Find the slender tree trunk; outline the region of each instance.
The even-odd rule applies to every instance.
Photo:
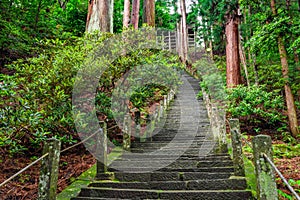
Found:
[[[210,55],[210,56],[213,61],[214,57],[213,46],[213,42],[211,38],[209,41]]]
[[[181,25],[182,31],[181,29],[182,39],[181,43],[182,45],[182,58],[184,63],[186,63],[187,59],[188,47],[187,43],[188,41],[187,29],[186,14],[186,7],[185,0],[180,0],[181,19]]]
[[[123,28],[128,28],[130,21],[130,0],[125,0],[124,3],[124,8],[123,23]]]
[[[213,38],[212,40],[213,36],[212,38],[213,27],[211,26],[214,26],[210,23],[211,24],[207,24],[208,36],[209,40],[208,45],[209,43],[210,55],[210,56],[212,60],[214,59],[213,46]]]
[[[287,54],[282,36],[278,35],[278,45],[280,57],[281,61],[283,78],[285,79],[285,85],[284,87],[285,91],[285,95],[287,107],[287,111],[288,115],[290,129],[292,133],[293,137],[299,137],[299,131],[297,117],[296,112],[294,99],[289,82],[289,72],[288,65]],[[273,15],[277,15],[277,11],[275,5],[275,0],[271,0],[271,10],[272,8]]]
[[[143,22],[148,24],[149,26],[154,27],[155,27],[155,0],[144,0],[143,11]]]
[[[114,11],[114,0],[110,0],[110,17],[109,15],[110,21],[110,32],[113,33],[113,27],[114,23],[113,25]]]
[[[101,32],[110,32],[111,27],[110,23],[111,23],[110,15],[111,17],[110,13],[111,5],[110,7],[111,0],[90,0],[89,2],[87,20],[86,27],[86,31],[90,33],[96,30],[98,30]]]
[[[256,61],[256,55],[254,54],[252,54],[252,61],[253,67],[255,78],[255,85],[259,85],[259,82],[258,69]]]
[[[249,46],[248,49],[248,55],[249,63],[250,61],[253,68],[255,80],[255,85],[257,85],[258,87],[259,83],[258,68],[256,62],[256,55],[255,53],[251,53],[250,48]],[[247,33],[246,41],[250,41],[249,40],[248,36],[252,37],[253,33],[251,26],[251,23],[249,27],[248,25],[249,36]],[[251,5],[249,5],[248,8],[248,15],[250,19],[251,16]],[[245,18],[245,23],[247,23],[247,19],[249,18]]]
[[[136,30],[138,29],[139,21],[139,16],[140,4],[140,0],[133,0],[132,7],[131,23]]]
[[[177,29],[177,35],[176,46],[176,50],[179,56],[182,57],[182,53],[181,40],[181,21],[179,24],[177,21],[177,27],[176,25]]]
[[[230,88],[234,87],[240,84],[241,84],[240,62],[239,57],[239,43],[238,24],[239,24],[237,16],[236,17],[233,13],[231,15],[227,17],[226,30],[226,62],[227,68],[226,66],[227,82],[227,87]]]
[[[246,60],[246,58],[243,47],[241,43],[241,36],[239,33],[239,51],[240,59],[243,65],[246,78],[247,85],[249,88],[250,84],[248,72]]]

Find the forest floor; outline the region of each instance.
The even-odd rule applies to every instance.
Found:
[[[76,180],[76,178],[83,172],[90,168],[97,161],[82,145],[75,150],[65,153],[61,155],[59,175],[58,187],[57,192],[60,192],[69,185]],[[16,178],[0,189],[0,200],[28,200],[37,199],[37,193],[39,174],[40,165],[37,164]],[[32,158],[26,156],[22,157],[13,158],[9,156],[4,156],[0,162],[0,183],[33,161]],[[275,158],[274,160],[279,169],[287,179],[300,180],[300,157],[295,157],[293,158]],[[277,180],[278,188],[288,194],[291,194],[278,177]],[[294,185],[293,187],[299,190],[300,189],[300,185]],[[282,200],[287,199],[282,197],[280,199]]]
[[[83,145],[81,145],[74,150],[65,153],[61,155],[57,193],[61,192],[64,189],[69,185],[76,180],[76,179],[80,174],[88,169],[96,163],[95,158],[87,151]],[[1,188],[0,189],[0,200],[33,200],[37,199],[40,164],[37,164],[32,167]],[[14,174],[29,164],[33,161],[31,157],[17,157],[3,156],[0,161],[0,183]]]

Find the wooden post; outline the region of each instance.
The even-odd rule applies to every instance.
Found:
[[[217,110],[216,106],[213,105],[211,109],[211,116],[210,120],[211,122],[211,127],[214,138],[215,140],[216,138],[219,142],[219,130],[218,123],[217,114]]]
[[[38,193],[38,199],[41,200],[55,200],[56,198],[57,180],[58,182],[59,164],[60,154],[61,142],[58,140],[53,138],[48,140],[44,143],[43,155],[47,153],[49,154],[48,156],[43,159],[41,165],[41,169],[39,178]]]
[[[162,99],[160,102],[160,116],[161,118],[164,117],[164,107]]]
[[[103,177],[100,175],[107,172],[107,124],[103,121],[102,121],[99,123],[101,128],[98,134],[97,133],[97,138],[96,145],[97,143],[96,155],[97,161],[96,165],[97,171],[97,178]]]
[[[235,168],[235,175],[238,176],[245,176],[245,172],[242,154],[242,142],[240,130],[239,120],[237,119],[231,119],[229,120],[230,126],[231,137],[232,143],[233,161]]]
[[[150,135],[152,125],[152,121],[153,115],[148,114],[146,117],[146,123],[147,125],[145,130],[143,134],[140,138],[140,142],[146,142],[147,138],[150,138],[150,141],[152,141],[152,139]]]
[[[222,108],[219,113],[220,121],[219,119],[220,123],[219,129],[220,133],[220,138],[219,142],[220,146],[220,152],[224,153],[228,152],[228,150],[226,138],[226,122],[225,124],[226,117],[226,113]]]
[[[171,43],[171,35],[170,31],[168,31],[169,37],[169,50],[171,51],[172,50]]]
[[[165,111],[167,108],[167,95],[162,96],[164,97],[164,101],[163,104]]]
[[[263,200],[278,199],[277,187],[276,186],[274,169],[272,167],[265,159],[262,154],[266,154],[271,160],[273,160],[272,145],[272,141],[270,136],[264,135],[257,135],[253,140],[253,147],[254,161],[256,174],[257,186],[257,196],[258,200]]]
[[[169,107],[171,99],[171,94],[169,92],[167,95],[167,104]]]
[[[124,119],[123,136],[123,149],[127,151],[129,151],[131,146],[131,119],[130,115],[125,115]]]
[[[136,111],[135,114],[135,120],[134,118],[135,122],[135,137],[139,137],[138,138],[140,137],[140,132],[141,128],[140,123],[141,114],[140,111]]]

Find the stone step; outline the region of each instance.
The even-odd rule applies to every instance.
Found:
[[[217,161],[205,161],[185,160],[177,160],[171,164],[169,164],[171,160],[150,160],[144,159],[146,160],[141,160],[139,161],[135,160],[131,161],[127,161],[121,160],[115,161],[109,166],[112,167],[123,167],[121,166],[130,167],[145,167],[153,165],[155,166],[158,165],[168,165],[168,167],[175,168],[189,168],[194,167],[192,168],[201,167],[220,167],[233,166],[233,162],[231,160]]]
[[[138,159],[145,158],[145,156],[146,156],[152,159],[159,159],[157,158],[166,159],[174,159],[175,157],[177,158],[179,157],[177,155],[163,154],[146,154],[148,155],[140,154],[134,154],[126,152],[124,152],[121,158],[127,159]],[[228,158],[230,157],[228,153],[218,153],[214,154],[206,154],[202,156],[198,154],[199,155],[182,155],[178,158],[184,159],[209,159],[207,160],[214,159],[221,159],[225,157]],[[206,153],[205,151],[204,153]]]
[[[146,141],[148,142],[142,143],[133,143],[131,144],[131,148],[158,148],[165,147],[171,143],[167,142],[163,142],[157,143]],[[193,147],[201,147],[201,145],[205,144],[209,145],[208,144],[214,145],[217,143],[215,142],[207,142],[207,143],[202,140],[203,141],[194,141],[188,146]],[[172,144],[172,147],[184,147],[188,145],[186,142],[185,144],[183,140],[182,142],[176,142]]]
[[[229,161],[231,160],[230,156],[211,156],[199,157],[199,155],[194,157],[188,157],[182,156],[178,158],[178,156],[160,155],[144,155],[140,156],[134,155],[124,155],[114,161],[118,161],[120,160],[127,161],[136,161],[145,159],[150,159],[154,161],[164,160],[168,160],[185,161],[189,160],[200,161]]]
[[[172,136],[168,136],[154,135],[152,138],[152,140],[151,138],[147,139],[149,141],[150,140],[154,141],[169,142],[173,140],[175,136],[176,135]],[[176,142],[178,141],[182,141],[180,140],[184,141],[188,138],[184,136],[177,135],[176,138]],[[192,139],[196,140],[194,139],[198,140],[196,139],[204,140],[202,139],[206,137],[206,135],[202,135],[200,136],[196,136]]]
[[[216,153],[219,146],[213,139],[209,120],[206,107],[204,102],[196,97],[200,90],[199,81],[183,72],[183,83],[179,88],[179,90],[167,111],[166,115],[155,126],[155,131],[151,134],[153,138],[146,138],[146,142],[139,142],[139,139],[132,143],[131,152],[124,151],[121,157],[114,161],[108,168],[109,173],[103,174],[98,174],[99,181],[95,181],[88,187],[83,188],[77,198],[72,198],[73,200],[114,199],[187,199],[214,200],[247,200],[251,199],[251,192],[244,189],[247,187],[245,178],[233,176],[234,168],[233,163],[228,153]]]
[[[131,149],[131,152],[134,153],[148,153],[153,152],[159,150],[165,153],[166,154],[174,155],[175,153],[176,155],[180,152],[184,152],[186,154],[191,154],[196,155],[194,154],[199,154],[200,148],[202,151],[206,151],[208,150],[210,152],[215,150],[215,148],[216,147],[207,145],[207,149],[206,147],[198,148],[191,148],[185,149],[187,148],[160,148],[162,149],[156,148],[135,148]]]
[[[90,184],[89,187],[104,188],[111,188],[136,189],[159,190],[244,190],[247,186],[245,178],[233,178],[231,179],[225,179],[201,180],[179,181],[161,181],[139,182],[111,182],[113,181],[106,182],[100,181],[102,182],[95,182]]]
[[[119,167],[118,169],[110,168],[109,166],[109,171],[113,172],[117,171],[128,172],[141,172],[139,173],[146,172],[151,172],[155,171],[164,172],[215,172],[213,173],[220,172],[234,172],[234,167],[230,167],[212,167],[204,168],[206,167],[198,168],[190,168],[192,167],[184,168],[172,168],[168,167],[160,168],[140,167]]]
[[[114,172],[114,178],[119,181],[133,181],[137,182],[138,181],[142,182],[155,181],[181,181],[211,179],[225,179],[229,178],[232,174],[231,172],[221,172],[217,173],[205,172],[159,172],[139,173],[134,173],[118,172]]]
[[[79,196],[84,197],[112,198],[123,199],[170,199],[179,200],[186,199],[213,200],[243,200],[251,198],[251,191],[229,190],[213,190],[215,191],[207,190],[146,190],[130,189],[108,188],[82,188],[81,192],[80,192]],[[77,198],[71,198],[74,200]]]

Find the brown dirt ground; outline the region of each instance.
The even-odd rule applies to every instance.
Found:
[[[95,164],[95,160],[91,154],[82,146],[76,148],[77,151],[64,152],[61,156],[60,165],[58,186],[57,193],[61,192],[65,188],[71,183],[71,181],[89,168],[94,164]],[[4,186],[0,188],[0,200],[33,200],[37,199],[37,193],[40,164],[36,164],[26,171],[20,175]],[[23,168],[33,161],[28,157],[24,157],[12,158],[7,156],[3,156],[2,162],[0,162],[0,183],[11,176],[15,173]]]

